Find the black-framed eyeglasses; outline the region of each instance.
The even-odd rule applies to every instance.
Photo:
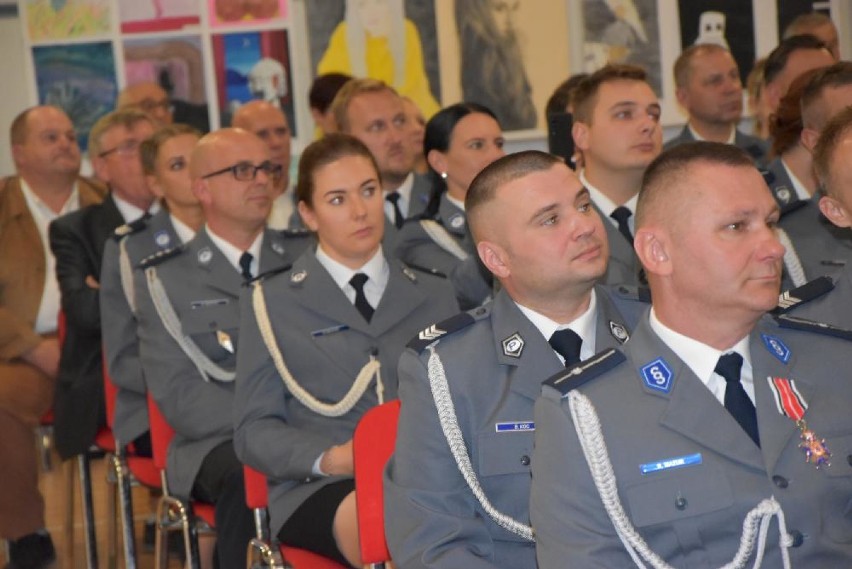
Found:
[[[151,113],[159,109],[170,113],[174,112],[174,105],[169,99],[165,99],[157,101],[152,99],[146,99],[140,102],[139,102],[137,106],[146,113]]]
[[[122,142],[115,147],[101,152],[97,155],[100,157],[105,157],[111,154],[116,153],[123,156],[130,156],[138,153],[141,142],[135,139],[129,139]]]
[[[258,171],[262,170],[265,174],[271,178],[276,179],[280,176],[283,170],[282,166],[267,160],[256,166],[250,162],[241,162],[214,172],[201,176],[205,179],[230,172],[237,181],[251,181],[255,180]]]

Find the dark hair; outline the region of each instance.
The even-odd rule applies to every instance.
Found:
[[[479,113],[488,115],[500,124],[494,113],[484,105],[472,102],[461,102],[444,108],[437,112],[427,123],[425,129],[423,147],[423,152],[426,157],[432,149],[443,153],[448,151],[456,125],[466,116]],[[431,183],[430,200],[421,217],[426,218],[432,218],[437,213],[441,196],[447,189],[446,183],[439,174],[429,165],[429,172]]]
[[[638,66],[623,64],[608,64],[579,82],[572,94],[571,101],[575,121],[590,124],[599,89],[602,84],[622,80],[647,82],[647,75],[644,69]]]
[[[764,85],[771,83],[780,75],[786,66],[791,54],[799,50],[818,50],[822,49],[827,50],[826,44],[814,36],[809,34],[794,35],[784,40],[766,57],[766,64],[764,70]]]
[[[341,133],[331,133],[320,139],[313,142],[306,147],[301,156],[298,167],[298,176],[295,190],[298,201],[303,201],[309,206],[313,207],[314,175],[318,169],[347,156],[360,156],[369,160],[376,172],[377,178],[379,170],[374,158],[363,142],[353,136]]]
[[[797,77],[791,84],[787,92],[781,99],[778,108],[769,118],[770,135],[772,139],[772,156],[777,157],[793,147],[798,143],[803,128],[802,111],[802,96],[805,88],[811,79],[819,70],[814,69],[806,72]]]
[[[818,128],[822,127],[831,117],[825,116],[822,108],[813,108],[814,103],[821,98],[826,89],[842,87],[852,84],[852,61],[840,61],[827,67],[818,68],[806,85],[801,95],[801,105],[803,117],[803,121]]]
[[[813,167],[822,188],[829,195],[837,195],[831,180],[831,164],[838,163],[834,159],[834,154],[844,137],[852,131],[852,106],[846,108],[830,119],[823,129],[815,146],[813,154]]]
[[[337,93],[352,77],[349,75],[341,73],[327,73],[316,77],[311,86],[309,92],[309,106],[324,114],[330,107]]]
[[[546,103],[545,112],[546,117],[556,114],[565,112],[571,101],[571,96],[574,90],[580,82],[590,75],[587,73],[577,73],[565,80],[556,87]]]
[[[798,15],[788,24],[783,33],[783,39],[807,33],[805,30],[810,30],[828,24],[834,24],[827,15],[817,12],[810,12]]]
[[[159,128],[153,135],[140,143],[140,157],[143,170],[146,175],[153,175],[156,170],[156,161],[160,150],[167,141],[173,138],[183,135],[193,135],[200,139],[202,135],[200,131],[189,125],[177,123]]]

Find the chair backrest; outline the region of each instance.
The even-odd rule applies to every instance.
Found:
[[[118,391],[117,387],[113,382],[109,374],[106,359],[105,351],[102,349],[102,366],[104,382],[105,409],[106,411],[106,420],[108,427],[112,430],[113,428],[115,412],[115,408]],[[131,441],[121,441],[126,443]]]
[[[390,560],[390,556],[385,538],[384,523],[383,474],[385,466],[395,447],[400,404],[399,400],[393,400],[369,410],[361,419],[356,428],[353,439],[355,477],[357,497],[357,512],[361,554],[362,560],[365,564],[380,563]]]
[[[244,465],[244,479],[246,499],[247,506],[251,509],[267,508],[268,503],[268,486],[266,476],[260,472],[248,466]]]
[[[167,422],[162,414],[153,398],[149,392],[147,396],[153,459],[156,467],[160,470],[165,470],[166,468],[168,447],[175,433],[173,429]]]

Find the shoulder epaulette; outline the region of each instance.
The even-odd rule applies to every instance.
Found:
[[[647,303],[651,303],[651,292],[649,287],[645,286],[621,285],[615,287],[615,292],[622,298],[629,300],[633,300]]]
[[[143,270],[161,263],[166,260],[177,256],[183,252],[185,248],[183,245],[179,245],[172,248],[161,250],[147,257],[138,263],[138,268]]]
[[[779,295],[778,305],[770,312],[776,315],[785,314],[800,305],[815,299],[833,290],[835,286],[833,280],[827,276],[821,276],[799,287],[784,292]]]
[[[814,332],[815,333],[844,339],[852,341],[852,330],[841,328],[828,324],[797,317],[787,314],[774,317],[776,321],[781,328]]]
[[[411,269],[437,277],[446,279],[447,275],[439,270],[410,263],[403,263],[403,271],[404,273],[406,268]],[[411,277],[407,272],[405,275]]]
[[[487,313],[487,309],[480,313],[477,308],[476,316],[467,312],[463,312],[437,323],[432,325],[421,331],[407,344],[407,347],[413,349],[416,353],[421,353],[429,346],[441,338],[459,331],[471,325]]]
[[[116,228],[113,234],[113,238],[117,241],[119,241],[126,236],[139,232],[147,226],[148,221],[145,217],[141,217],[131,222],[123,225]]]
[[[580,387],[595,378],[615,368],[626,360],[626,356],[619,350],[615,348],[609,348],[571,367],[557,373],[543,382],[543,386],[549,387],[556,390],[563,398],[572,390]]]
[[[275,275],[288,271],[292,268],[292,264],[287,264],[280,267],[274,268],[267,271],[263,272],[252,278],[244,282],[242,286],[250,286],[254,283],[258,281],[264,280]]]

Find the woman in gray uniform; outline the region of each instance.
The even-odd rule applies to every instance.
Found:
[[[360,566],[353,475],[352,433],[360,417],[371,407],[397,396],[397,362],[406,344],[419,330],[458,311],[452,288],[445,279],[411,269],[383,253],[381,246],[384,224],[383,197],[377,167],[367,148],[354,137],[334,133],[306,147],[300,162],[297,186],[298,208],[306,226],[317,235],[317,246],[306,251],[289,270],[260,277],[243,295],[242,333],[237,372],[235,448],[240,459],[269,477],[271,526],[284,544],[308,549],[350,565]]]

